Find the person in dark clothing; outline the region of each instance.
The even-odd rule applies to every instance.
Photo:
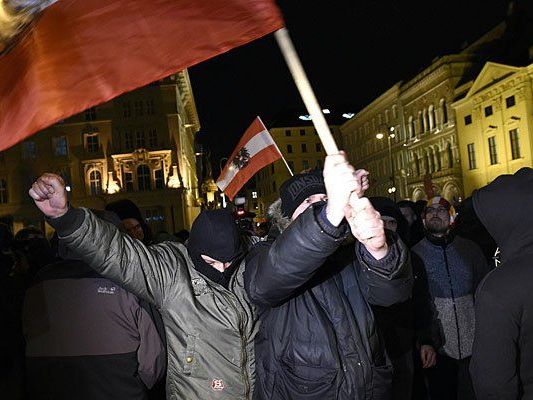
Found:
[[[397,203],[399,207],[401,212],[408,224],[409,228],[409,235],[407,239],[408,240],[404,240],[405,244],[410,248],[411,248],[424,238],[424,228],[421,215],[417,210],[417,206],[413,201],[404,200]]]
[[[416,346],[421,366],[428,368],[435,364],[436,358],[434,338],[431,334],[433,323],[427,279],[423,268],[413,269],[414,283],[412,296],[406,301],[387,307],[373,305],[372,309],[376,318],[377,325],[383,337],[387,353],[391,360],[394,369],[392,391],[392,400],[411,400],[413,391],[414,373],[414,367],[413,352]],[[384,197],[371,197],[370,200],[373,206],[380,214],[386,228],[397,233],[404,242],[408,236],[408,225],[399,208],[391,199]]]
[[[58,251],[61,259],[45,267],[38,272],[32,285],[26,293],[23,316],[23,324],[26,341],[27,390],[29,399],[81,400],[148,399],[148,389],[162,378],[166,365],[165,345],[158,328],[158,315],[148,304],[97,273],[60,244]],[[120,219],[111,213],[94,211],[104,220],[120,225]]]
[[[140,210],[135,203],[128,199],[122,199],[110,203],[106,205],[105,209],[115,213],[122,221],[123,229],[132,237],[136,239],[141,240],[144,244],[148,245],[153,243],[153,233],[143,217]]]
[[[366,198],[358,199],[368,187],[367,171],[355,171],[342,153],[326,157],[324,176],[318,171],[296,175],[283,184],[280,191],[281,198],[272,209],[273,222],[279,231],[279,236],[257,244],[248,255],[245,277],[245,286],[251,300],[258,306],[261,324],[256,342],[257,398],[296,400],[326,399],[375,400],[390,399],[392,372],[376,327],[370,304],[389,306],[406,300],[412,291],[412,276],[407,259],[406,248],[394,233],[385,231],[380,217]],[[342,246],[350,230],[358,240]]]
[[[453,229],[453,233],[457,235],[473,241],[478,245],[483,252],[486,258],[488,263],[492,263],[497,246],[495,241],[481,222],[478,217],[475,211],[472,196],[464,200],[459,207],[457,216],[455,219]]]
[[[504,400],[533,399],[533,271],[532,267],[533,253],[533,215],[530,208],[533,203],[533,168],[523,168],[513,175],[502,175],[491,183],[473,194],[474,208],[480,220],[497,242],[502,254],[502,264],[491,272],[481,284],[476,294],[476,324],[473,353],[470,368],[476,394],[479,400]]]
[[[468,370],[472,348],[475,322],[474,311],[474,294],[477,286],[489,270],[486,260],[478,246],[472,241],[453,235],[450,231],[453,209],[450,203],[439,195],[428,201],[424,220],[426,231],[426,238],[413,247],[412,252],[413,269],[417,262],[426,272],[435,317],[437,321],[442,344],[438,350],[436,366],[426,370],[432,400],[457,400],[475,399]]]

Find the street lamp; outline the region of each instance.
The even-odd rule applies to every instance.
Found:
[[[393,196],[394,201],[396,201],[396,193],[395,174],[395,170],[394,161],[392,155],[392,141],[395,137],[395,127],[391,126],[386,131],[388,148],[390,165],[391,175],[390,179],[391,181],[391,185],[388,189],[388,193]],[[386,133],[380,132],[376,134],[376,139],[380,140],[384,139]]]

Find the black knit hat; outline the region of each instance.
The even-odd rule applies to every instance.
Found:
[[[292,177],[283,183],[280,189],[281,207],[282,214],[286,217],[291,218],[295,210],[310,196],[316,194],[326,194],[326,190],[323,177],[321,170],[314,170],[308,173],[299,174]]]

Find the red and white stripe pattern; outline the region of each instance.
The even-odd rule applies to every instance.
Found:
[[[253,177],[259,170],[281,158],[282,156],[272,137],[258,116],[256,117],[239,142],[223,170],[217,182],[217,186],[232,200],[245,183]],[[238,163],[239,155],[245,155],[247,164],[239,167]]]

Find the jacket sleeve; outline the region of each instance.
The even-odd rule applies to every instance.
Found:
[[[166,353],[165,344],[161,334],[165,333],[158,331],[156,318],[160,318],[156,311],[150,308],[150,305],[140,300],[137,312],[137,323],[140,341],[139,347],[137,350],[138,370],[139,376],[145,385],[149,388],[153,387],[163,377],[166,370]]]
[[[310,207],[295,220],[276,239],[272,244],[262,242],[253,247],[246,259],[245,286],[251,300],[257,305],[268,307],[275,307],[290,298],[306,283],[324,263],[329,256],[336,250],[347,236],[348,230],[344,224],[340,229],[334,228],[321,221],[322,205]]]
[[[519,307],[508,307],[509,301],[503,298],[508,296],[502,292],[496,295],[481,286],[477,294],[477,300],[475,306],[475,312],[476,321],[473,353],[470,365],[470,371],[477,398],[485,400],[515,400],[521,398],[519,372],[516,367],[519,363],[519,355],[517,349],[519,340],[520,316],[513,311]]]
[[[164,244],[153,246],[146,246],[141,242],[121,232],[113,225],[98,218],[87,209],[70,209],[64,216],[54,219],[49,219],[48,223],[56,229],[62,245],[66,247],[103,276],[119,284],[131,293],[152,303],[161,308],[165,300],[168,290],[176,282],[180,281],[180,270],[186,263],[181,245],[169,242]]]
[[[387,307],[407,300],[411,297],[413,285],[413,278],[411,266],[408,257],[408,251],[406,247],[396,234],[386,230],[387,234],[387,241],[389,245],[389,252],[383,259],[377,260],[371,255],[361,243],[357,242],[355,251],[359,262],[359,268],[356,268],[358,279],[364,295],[370,304]]]

